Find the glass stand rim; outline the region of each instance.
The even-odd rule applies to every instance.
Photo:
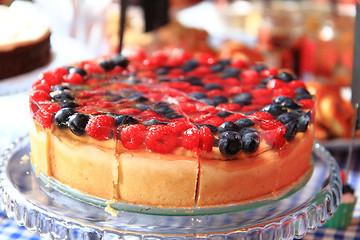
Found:
[[[56,239],[157,239],[236,239],[248,237],[252,239],[286,239],[301,238],[309,231],[314,230],[325,223],[337,211],[342,193],[342,185],[340,171],[335,159],[331,155],[323,146],[316,142],[313,145],[314,171],[309,180],[303,187],[290,195],[266,205],[240,211],[212,214],[192,215],[176,215],[144,214],[128,211],[121,211],[114,215],[107,212],[101,207],[75,199],[55,190],[37,178],[31,169],[30,159],[22,157],[29,154],[29,136],[25,135],[13,143],[0,157],[0,204],[3,211],[19,225],[23,225],[28,231],[35,231],[41,236]]]

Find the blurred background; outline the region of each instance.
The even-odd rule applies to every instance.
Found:
[[[145,55],[161,48],[164,51],[188,51],[197,54],[208,53],[220,58],[241,58],[252,63],[264,62],[270,66],[289,69],[306,82],[312,93],[316,95],[318,103],[316,136],[317,140],[348,139],[351,135],[351,127],[354,113],[350,101],[350,92],[353,50],[353,39],[355,8],[354,1],[348,0],[216,0],[210,1],[188,0],[168,0],[168,23],[154,30],[145,32],[146,26],[143,3],[153,1],[127,0],[128,4],[124,40],[124,52],[143,50]],[[87,54],[82,58],[115,53],[119,49],[119,34],[120,2],[113,0],[42,0],[22,1],[0,0],[0,3],[8,6],[21,3],[33,8],[48,19],[52,35],[70,38],[82,46]],[[75,48],[71,43],[54,50],[61,53],[71,47]]]

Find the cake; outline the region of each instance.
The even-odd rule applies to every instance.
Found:
[[[276,197],[284,190],[297,184],[313,168],[310,159],[314,135],[314,100],[303,83],[290,73],[260,64],[250,66],[242,60],[218,59],[207,53],[195,57],[191,54],[177,51],[171,52],[157,51],[149,55],[137,51],[125,57],[117,54],[80,62],[44,72],[33,84],[30,93],[30,110],[32,118],[30,130],[31,160],[37,175],[41,173],[83,193],[105,199],[139,205],[166,208],[182,208],[227,206]]]
[[[0,40],[0,65],[2,70],[0,70],[0,79],[4,79],[28,72],[35,69],[46,65],[50,60],[50,28],[46,21],[33,11],[26,5],[14,3],[9,7],[0,4],[0,29],[1,33]]]

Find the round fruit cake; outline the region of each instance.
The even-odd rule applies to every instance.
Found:
[[[45,72],[33,83],[30,93],[30,107],[33,121],[30,128],[31,160],[36,170],[70,187],[101,198],[147,206],[182,208],[224,206],[258,200],[275,196],[284,189],[294,184],[311,169],[310,158],[314,134],[314,101],[303,83],[293,75],[261,64],[250,66],[242,60],[218,59],[208,54],[201,54],[196,57],[184,52],[165,53],[157,51],[148,56],[140,51],[126,57],[122,55],[109,56],[76,63]]]

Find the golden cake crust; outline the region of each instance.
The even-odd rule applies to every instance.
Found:
[[[113,199],[140,205],[151,206],[188,208],[196,207],[210,207],[241,203],[253,200],[260,200],[267,196],[275,195],[281,190],[293,184],[311,168],[309,161],[313,139],[313,128],[299,135],[282,149],[277,151],[269,150],[247,157],[243,155],[239,159],[228,161],[210,159],[202,157],[195,157],[171,154],[162,154],[150,152],[146,150],[138,150],[122,152],[115,152],[116,140],[99,141],[86,137],[77,137],[57,129],[44,130],[33,121],[30,133],[32,153],[31,160],[37,170],[69,186],[91,195],[106,199]]]

